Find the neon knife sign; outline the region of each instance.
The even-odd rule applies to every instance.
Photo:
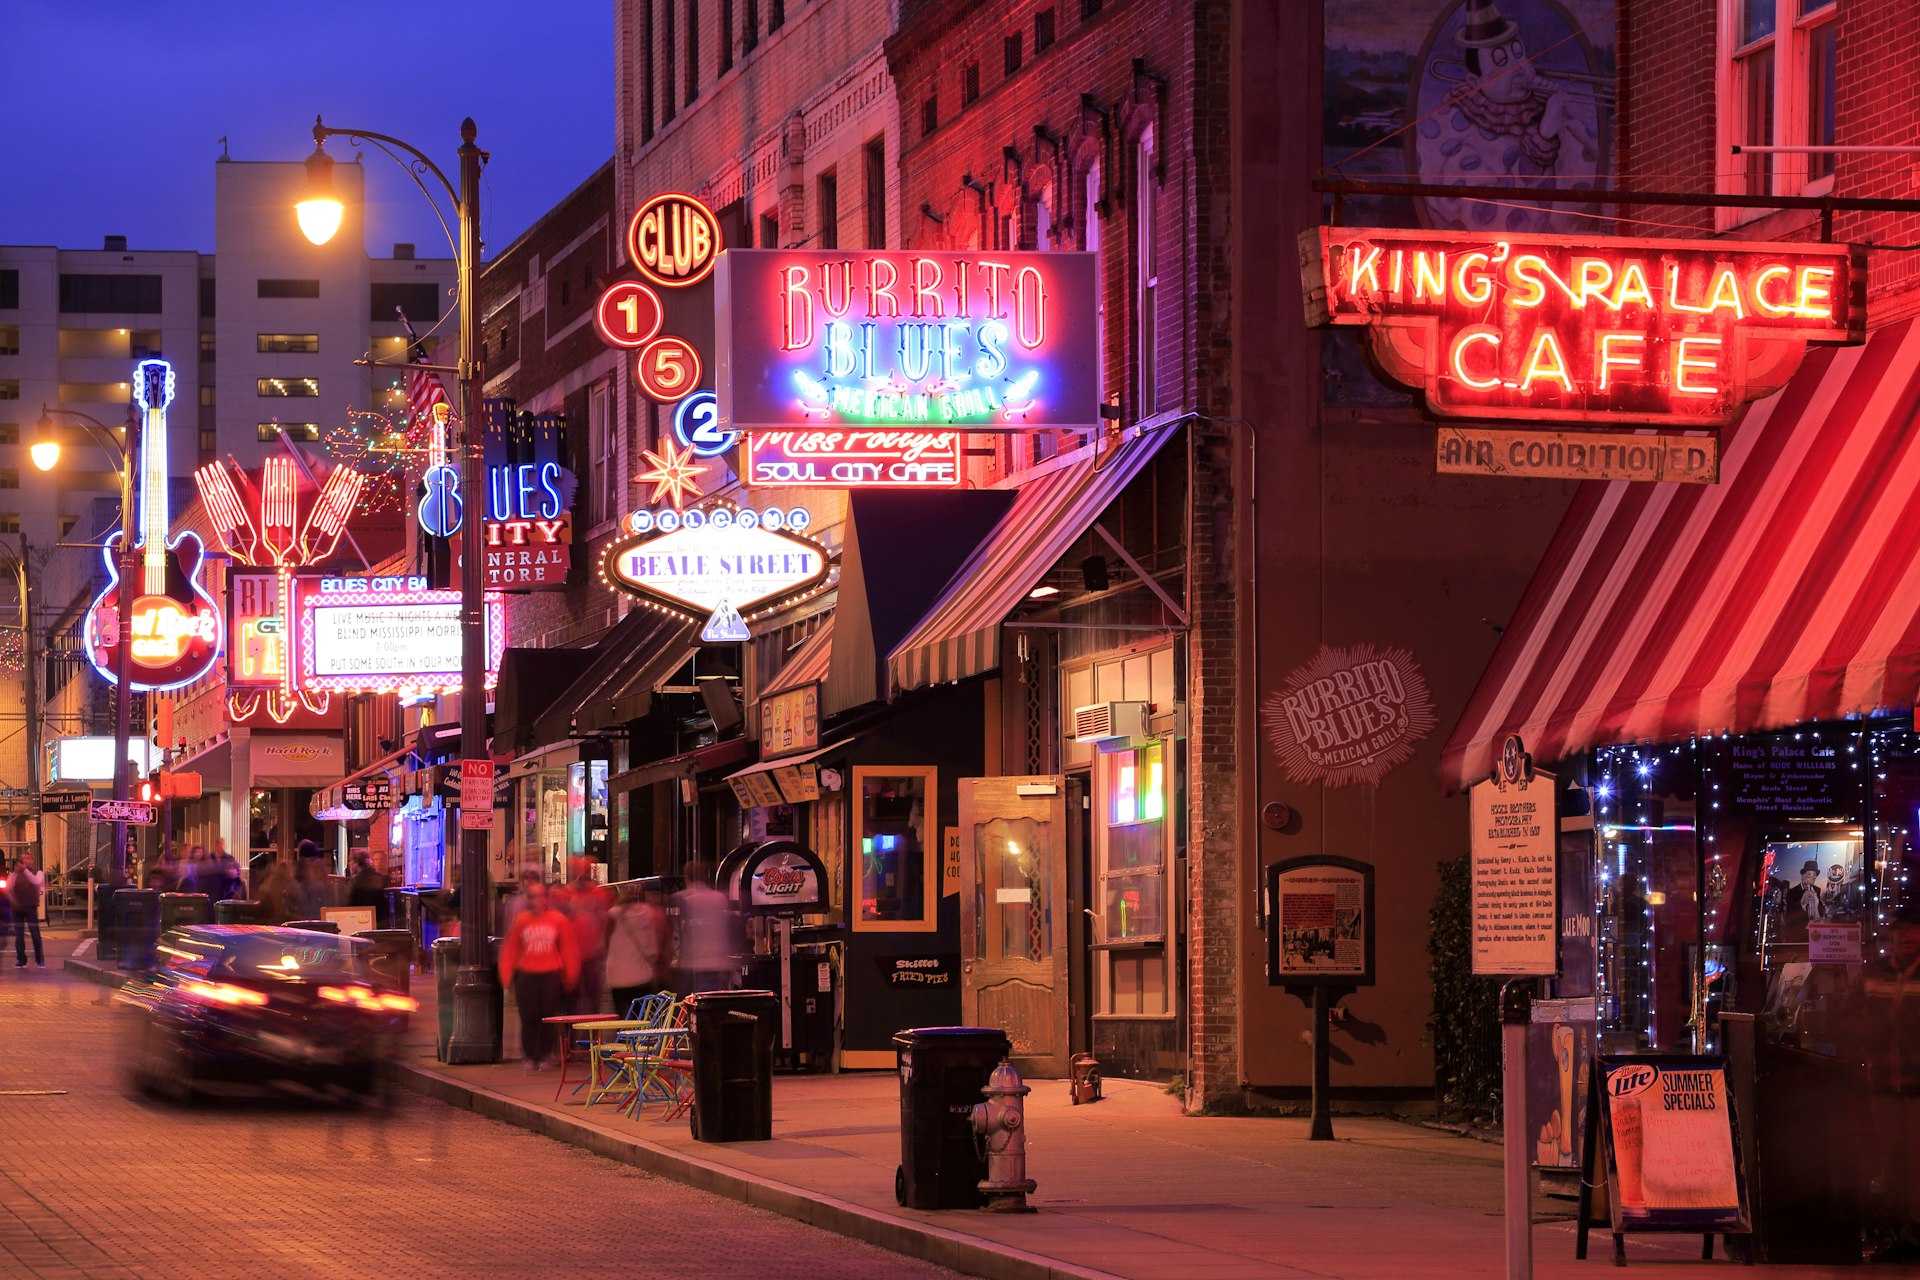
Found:
[[[1007,430],[1097,427],[1099,419],[1096,257],[1088,253],[731,250],[721,256],[717,275],[719,420],[726,429],[753,430],[858,426]]]

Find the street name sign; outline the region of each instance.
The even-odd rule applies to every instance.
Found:
[[[47,790],[41,794],[41,808],[43,813],[63,813],[82,812],[87,810],[92,800],[92,793],[85,789]]]
[[[139,801],[96,800],[90,803],[89,816],[92,823],[114,823],[123,822],[134,825],[153,825],[157,823],[158,805]]]

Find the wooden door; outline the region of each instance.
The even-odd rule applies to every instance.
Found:
[[[1003,1028],[1010,1040],[1016,1065],[1026,1076],[1057,1077],[1066,1075],[1069,1014],[1066,871],[1067,843],[1064,778],[1046,776],[961,779],[959,795],[962,929],[963,1013],[968,1024]]]

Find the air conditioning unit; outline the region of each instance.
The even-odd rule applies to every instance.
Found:
[[[1101,703],[1075,708],[1073,712],[1073,742],[1094,746],[1103,751],[1123,750],[1130,741],[1148,736],[1149,704],[1143,701]]]

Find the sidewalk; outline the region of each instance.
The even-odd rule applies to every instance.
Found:
[[[1029,1175],[1039,1180],[1035,1215],[902,1210],[892,1198],[899,1147],[899,1089],[892,1073],[775,1077],[773,1141],[724,1145],[695,1143],[684,1122],[661,1122],[657,1105],[632,1122],[619,1111],[554,1101],[557,1072],[528,1076],[517,1062],[452,1068],[434,1060],[432,976],[413,986],[423,1003],[401,1065],[403,1079],[420,1092],[710,1191],[952,1268],[1011,1280],[1116,1275],[1136,1280],[1263,1280],[1296,1277],[1496,1277],[1504,1274],[1499,1147],[1388,1119],[1335,1116],[1336,1143],[1309,1143],[1304,1118],[1191,1118],[1158,1086],[1109,1080],[1106,1101],[1071,1107],[1063,1081],[1037,1081],[1027,1101]],[[1610,1237],[1598,1235],[1587,1262],[1574,1262],[1570,1204],[1540,1199],[1534,1247],[1537,1276],[1554,1278],[1611,1274]],[[1733,1263],[1698,1261],[1698,1237],[1631,1236],[1627,1248],[1630,1265],[1669,1277],[1731,1276]],[[1769,1276],[1840,1276],[1838,1269],[1768,1268]],[[507,1051],[515,1052],[518,1019],[507,1009]],[[1855,1267],[1843,1274],[1860,1278],[1897,1271]]]

